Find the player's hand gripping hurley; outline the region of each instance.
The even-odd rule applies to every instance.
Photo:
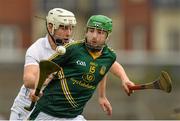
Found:
[[[45,60],[42,61],[41,60],[39,64],[40,68],[40,76],[38,84],[35,91],[35,95],[38,96],[41,90],[42,86],[43,85],[45,81],[48,76],[49,75],[54,72],[58,71],[60,68],[58,65],[51,61]],[[31,111],[33,108],[36,102],[34,102],[32,101],[30,106],[24,107],[26,110]]]
[[[159,89],[164,91],[168,93],[170,93],[172,89],[172,86],[171,79],[168,73],[164,71],[162,71],[159,77],[159,78],[154,81],[149,83],[136,85],[128,88],[131,90],[135,90],[150,89]]]

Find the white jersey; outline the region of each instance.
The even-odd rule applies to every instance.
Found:
[[[29,47],[26,53],[25,58],[25,65],[23,66],[32,65],[38,65],[41,60],[46,60],[53,55],[56,51],[52,49],[49,43],[47,36],[39,39]],[[10,121],[11,120],[21,120],[25,119],[29,112],[23,108],[26,106],[30,106],[31,101],[29,97],[30,91],[30,89],[26,88],[23,84],[22,86],[19,93],[18,94],[11,109]]]

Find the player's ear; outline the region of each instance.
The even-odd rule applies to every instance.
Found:
[[[106,39],[110,39],[109,38],[111,34],[112,33],[107,33],[106,31]]]
[[[49,31],[51,32],[53,27],[54,26],[50,23],[48,23],[48,27],[47,25]]]

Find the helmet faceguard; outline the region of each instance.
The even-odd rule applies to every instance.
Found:
[[[60,8],[55,8],[49,11],[47,16],[46,17],[46,23],[48,27],[48,24],[52,24],[52,30],[50,33],[48,29],[47,29],[49,34],[56,45],[62,45],[63,41],[64,40],[62,40],[56,36],[54,36],[54,32],[57,28],[58,30],[60,25],[63,26],[75,26],[76,24],[76,19],[73,13],[67,10]]]
[[[107,38],[108,36],[112,31],[112,20],[109,18],[103,15],[93,15],[95,16],[91,16],[88,21],[87,24],[87,29],[89,28],[93,28],[105,31],[106,33],[107,31]],[[89,44],[87,40],[85,40],[85,43],[86,47],[92,51],[96,52],[102,50],[105,45],[105,43],[100,45],[94,45],[90,43]]]
[[[85,45],[87,48],[93,52],[98,52],[102,50],[103,47],[104,49],[105,44],[98,45],[94,45],[88,42],[87,43],[87,38],[85,38]]]

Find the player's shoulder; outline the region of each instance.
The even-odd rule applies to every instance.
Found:
[[[49,41],[45,39],[47,38],[40,38],[34,42],[27,50],[27,52],[32,52],[36,51],[36,53],[39,52],[38,50],[42,51],[45,47],[46,45],[46,41]]]
[[[112,48],[108,46],[107,47],[107,51],[109,51],[109,54],[113,55],[111,56],[116,56],[116,53],[113,48]]]
[[[110,47],[109,46],[105,46],[103,52],[105,56],[106,56],[112,60],[116,60],[116,54],[114,50]]]
[[[40,38],[35,41],[29,48],[34,47],[36,47],[45,46],[47,41],[48,41],[46,37],[42,38]]]

